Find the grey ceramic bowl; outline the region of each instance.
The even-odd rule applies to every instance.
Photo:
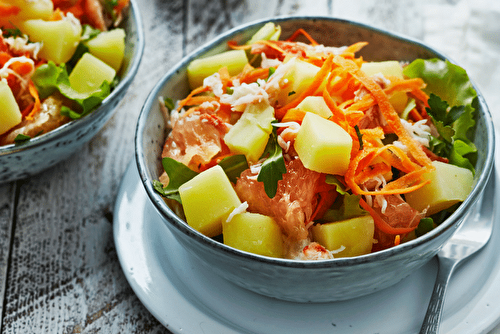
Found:
[[[25,143],[0,146],[0,184],[32,176],[66,159],[96,135],[97,133],[111,117],[122,99],[136,74],[143,54],[145,40],[142,22],[137,4],[131,0],[128,14],[120,26],[126,30],[124,65],[119,73],[120,82],[96,110],[81,119],[72,121],[52,131],[34,138]]]
[[[226,246],[203,235],[191,228],[170,209],[152,187],[152,181],[158,178],[162,170],[160,156],[165,137],[164,119],[159,107],[158,97],[169,97],[175,100],[185,97],[188,93],[188,84],[186,76],[186,67],[194,58],[224,51],[228,40],[245,41],[267,21],[273,21],[282,26],[282,37],[286,38],[298,28],[303,28],[322,44],[336,46],[347,45],[360,41],[368,41],[370,45],[361,52],[365,60],[376,60],[393,59],[410,61],[416,58],[445,58],[442,54],[418,42],[357,23],[325,17],[286,17],[256,22],[233,29],[192,53],[175,66],[159,81],[150,94],[139,117],[136,135],[136,159],[139,173],[148,196],[165,223],[183,247],[222,277],[240,286],[260,294],[285,300],[301,302],[325,302],[350,299],[368,294],[388,287],[398,282],[429,261],[450,237],[476,203],[486,184],[493,166],[494,146],[493,123],[486,104],[479,93],[480,104],[475,143],[479,152],[476,168],[475,185],[471,193],[455,213],[438,227],[424,236],[390,249],[362,256],[310,262],[271,258],[248,253]]]

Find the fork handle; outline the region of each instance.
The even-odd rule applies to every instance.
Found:
[[[438,271],[436,280],[426,314],[419,334],[427,334],[438,333],[447,287],[452,273],[455,267],[456,263],[455,261],[445,258],[438,257]]]

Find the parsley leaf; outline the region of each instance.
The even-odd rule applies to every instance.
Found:
[[[221,160],[221,161],[217,164],[221,166],[231,182],[236,183],[237,179],[241,174],[245,170],[249,168],[245,155],[232,155]]]
[[[167,186],[163,188],[163,184],[160,181],[156,180],[153,181],[153,186],[156,191],[161,195],[167,198],[175,200],[182,204],[178,189],[181,185],[188,181],[198,174],[198,173],[192,170],[183,164],[171,158],[166,157],[162,159],[162,163],[163,167],[169,178],[169,182]]]
[[[7,38],[10,37],[16,38],[17,37],[23,37],[24,34],[22,32],[19,28],[15,27],[14,28],[8,29],[2,29],[3,35],[3,36]]]
[[[267,157],[267,159],[263,162],[256,181],[263,182],[265,191],[269,198],[274,198],[278,188],[278,181],[283,179],[282,175],[287,172],[284,160],[282,150],[277,141],[277,128],[273,126],[273,130],[270,136],[263,154],[261,158]],[[276,120],[271,123],[277,122]]]
[[[269,67],[268,78],[266,79],[268,79],[275,73],[276,69],[277,68],[271,67]]]
[[[29,141],[31,138],[30,136],[23,134],[19,134],[15,137],[14,142],[19,144],[22,143]]]
[[[449,159],[450,163],[457,166],[470,169],[474,174],[475,170],[471,160],[474,160],[477,150],[473,142],[469,140],[467,132],[476,124],[472,114],[475,108],[463,106],[455,106],[450,108],[447,102],[441,100],[437,95],[431,94],[428,101],[429,106],[426,110],[431,117],[439,134],[438,138],[432,137],[430,143],[430,147],[433,152]]]
[[[166,97],[164,100],[164,104],[166,108],[170,111],[173,111],[171,110],[175,109],[175,104],[173,100],[174,99],[168,98],[170,97]]]

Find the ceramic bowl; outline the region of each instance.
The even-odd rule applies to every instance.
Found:
[[[145,40],[142,23],[138,7],[135,0],[131,0],[128,14],[120,26],[126,30],[124,65],[119,73],[120,82],[98,108],[88,115],[81,119],[72,121],[61,126],[54,130],[31,139],[26,143],[0,146],[0,184],[25,178],[32,176],[66,159],[96,135],[99,131],[111,117],[125,94],[137,72],[143,53]]]
[[[419,238],[386,250],[362,256],[309,262],[265,257],[237,250],[204,236],[191,228],[173,212],[153,189],[152,183],[162,172],[160,155],[166,134],[163,115],[159,107],[159,97],[169,97],[175,100],[185,97],[188,93],[188,82],[186,76],[186,66],[195,58],[224,51],[228,40],[245,41],[268,20],[282,26],[282,38],[289,37],[297,28],[303,28],[318,41],[326,45],[340,46],[368,40],[369,44],[360,54],[367,60],[383,60],[392,59],[412,61],[416,58],[446,58],[441,53],[419,42],[361,24],[327,17],[281,17],[248,24],[229,31],[186,57],[163,77],[150,93],[138,119],[135,143],[137,165],[142,182],[149,198],[163,220],[182,246],[209,268],[229,281],[257,293],[284,300],[299,302],[328,302],[355,298],[386,288],[398,282],[429,261],[450,237],[478,200],[486,184],[493,166],[494,138],[492,119],[484,100],[479,93],[479,108],[475,141],[479,154],[476,168],[475,185],[470,195],[454,213],[436,229]]]

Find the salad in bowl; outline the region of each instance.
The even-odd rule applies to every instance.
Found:
[[[155,184],[159,193],[172,200],[170,204],[176,206],[190,226],[209,237],[220,238],[225,245],[261,255],[294,259],[311,260],[358,256],[393,247],[422,235],[440,224],[466,199],[473,187],[477,149],[472,141],[477,95],[464,70],[448,61],[436,59],[417,59],[411,62],[391,60],[371,62],[355,55],[367,44],[363,41],[343,47],[333,47],[320,44],[301,28],[286,40],[279,40],[280,26],[268,22],[246,44],[229,43],[231,50],[209,57],[195,60],[186,68],[191,91],[187,97],[174,103],[167,99],[163,106],[167,109],[171,131],[165,142],[162,155],[165,172]]]
[[[350,299],[372,293],[395,284],[429,261],[476,206],[493,168],[494,144],[493,124],[485,101],[464,70],[437,51],[417,41],[355,22],[326,17],[291,17],[265,19],[236,27],[196,50],[167,72],[150,93],[138,119],[135,142],[137,167],[143,186],[152,204],[181,247],[197,261],[230,282],[263,295],[295,302],[326,302]]]
[[[93,110],[107,97],[114,86],[123,61],[125,48],[125,29],[117,27],[129,5],[128,1],[106,2],[107,7],[98,0],[48,0],[38,1],[16,0],[0,7],[0,25],[2,33],[0,37],[0,98],[2,105],[0,112],[0,146],[25,141],[50,131],[74,119],[81,118]]]
[[[138,70],[144,49],[144,35],[140,14],[135,0],[104,1],[94,0],[20,0],[0,1],[0,109],[0,184],[33,176],[68,158],[94,137],[112,116],[125,95]]]

